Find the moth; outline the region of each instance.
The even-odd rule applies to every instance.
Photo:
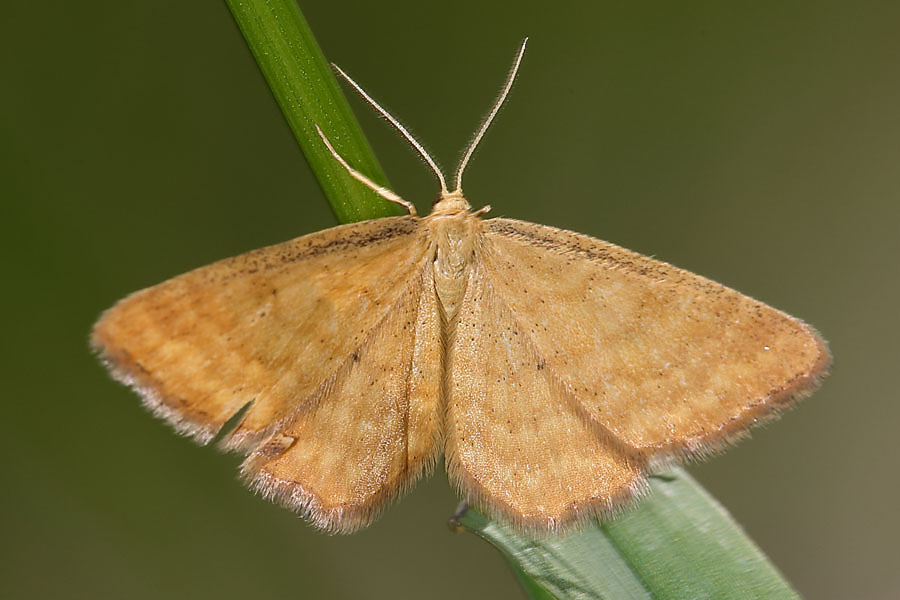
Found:
[[[816,388],[831,362],[827,346],[812,326],[703,277],[583,234],[505,218],[483,218],[489,207],[473,211],[461,191],[462,174],[474,150],[508,94],[525,50],[522,44],[503,91],[468,148],[456,172],[453,192],[427,151],[402,126],[340,70],[340,74],[408,139],[435,172],[442,191],[429,216],[418,218],[414,206],[348,166],[319,129],[323,142],[351,175],[387,199],[405,205],[411,214],[339,226],[202,267],[126,297],[103,314],[93,329],[91,341],[116,378],[138,390],[147,408],[202,444],[219,437],[221,446],[247,455],[240,470],[253,488],[303,514],[314,526],[330,532],[350,532],[373,521],[385,505],[431,471],[440,457],[461,495],[492,517],[537,534],[558,531],[591,518],[608,518],[646,490],[646,475],[666,466],[705,457],[744,436],[749,427],[771,419]]]

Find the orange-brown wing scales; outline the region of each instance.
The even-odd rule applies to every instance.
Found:
[[[127,297],[105,313],[95,326],[91,341],[108,362],[115,375],[139,390],[150,408],[170,421],[176,428],[205,443],[244,405],[253,403],[225,444],[247,451],[305,399],[312,397],[367,337],[422,269],[428,244],[417,218],[397,217],[337,227],[232,258],[190,272]]]
[[[536,532],[554,531],[584,517],[608,516],[642,489],[641,463],[628,456],[607,433],[579,416],[574,401],[553,379],[529,340],[528,332],[517,324],[508,308],[476,266],[472,272],[462,304],[450,353],[446,457],[448,472],[465,497],[491,514]]]
[[[313,402],[305,407],[246,459],[242,470],[257,490],[304,514],[317,527],[334,532],[348,532],[369,524],[379,513],[385,504],[409,487],[423,472],[431,469],[440,450],[441,412],[439,398],[441,347],[439,320],[431,269],[426,269],[421,281],[408,288],[375,331],[366,345],[344,362],[334,379]]]
[[[580,234],[507,219],[487,220],[483,263],[488,278],[508,304],[513,317],[544,358],[547,367],[578,400],[588,414],[627,445],[644,450],[658,460],[678,459],[708,452],[733,439],[757,421],[775,414],[795,399],[813,391],[831,361],[824,341],[806,324],[728,288],[672,266]]]

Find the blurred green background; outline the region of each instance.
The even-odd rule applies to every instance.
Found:
[[[300,3],[323,49],[406,123],[450,168],[502,82],[520,38],[532,36],[519,84],[467,173],[466,194],[475,207],[490,203],[496,214],[575,229],[669,261],[736,288],[813,323],[829,340],[837,362],[823,389],[775,425],[691,472],[728,508],[803,595],[813,598],[893,598],[900,597],[898,493],[898,334],[900,330],[900,3],[892,2],[688,2],[427,3],[389,0],[376,3]],[[369,529],[348,538],[316,533],[292,514],[251,495],[235,480],[238,457],[196,447],[145,412],[132,392],[109,380],[86,346],[89,327],[100,311],[125,294],[214,260],[336,224],[223,2],[6,2],[0,52],[0,203],[2,219],[2,484],[0,488],[0,598],[518,598],[521,594],[498,553],[472,535],[451,535],[444,523],[457,503],[442,471],[420,485]],[[437,190],[430,173],[395,134],[354,99],[354,105],[396,189],[426,211]]]

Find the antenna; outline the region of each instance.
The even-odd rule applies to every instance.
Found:
[[[527,36],[523,41],[519,50],[516,56],[512,67],[502,90],[489,113],[483,121],[481,126],[473,138],[465,152],[461,161],[456,171],[454,179],[454,192],[461,193],[461,181],[463,173],[475,149],[478,145],[506,99],[509,92],[514,82],[524,54],[528,40]]]
[[[315,124],[315,129],[325,145],[333,157],[352,177],[365,185],[385,200],[404,206],[409,212],[410,216],[418,216],[414,205],[387,188],[380,186],[364,175],[350,166],[342,156],[338,153],[329,140],[322,131],[318,124]]]
[[[336,65],[332,63],[332,67],[353,87],[356,92],[380,114],[392,124],[406,139],[422,157],[431,168],[440,183],[442,196],[448,193],[445,177],[434,160],[425,149],[423,145],[415,139],[403,125],[364,91],[354,80]]]

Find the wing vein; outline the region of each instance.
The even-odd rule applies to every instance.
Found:
[[[272,425],[267,432],[266,437],[282,428],[285,423],[289,422],[305,411],[313,410],[342,384],[352,368],[353,364],[357,362],[362,352],[366,351],[372,342],[388,323],[396,310],[401,307],[406,299],[406,295],[415,290],[421,279],[423,267],[419,272],[419,276],[409,278],[413,282],[408,285],[377,324],[371,328],[364,339],[357,348],[350,352],[334,371],[311,393],[305,398],[295,403],[294,409]]]
[[[583,402],[577,395],[570,384],[557,372],[553,365],[541,351],[538,345],[528,330],[520,321],[514,312],[494,285],[489,275],[489,270],[484,269],[481,274],[490,294],[494,296],[495,300],[524,337],[529,350],[541,366],[542,376],[547,380],[549,385],[559,391],[568,402],[569,406],[584,423],[592,428],[602,440],[625,459],[643,464],[645,460],[643,453],[629,444],[592,416]],[[489,253],[485,253],[480,259],[489,263],[490,259]]]

